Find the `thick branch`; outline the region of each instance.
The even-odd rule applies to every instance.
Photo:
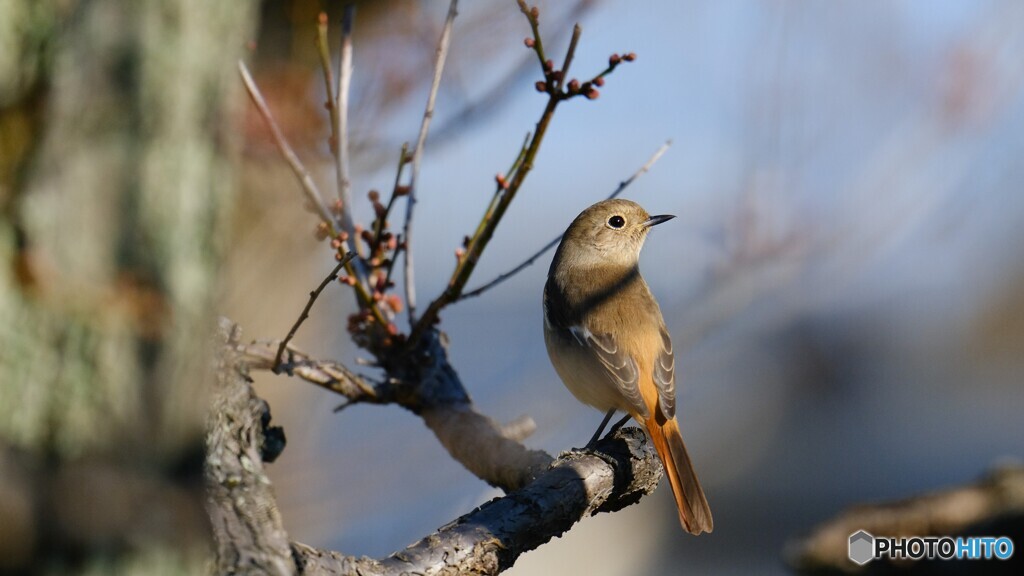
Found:
[[[274,345],[239,345],[237,328],[226,322],[223,328],[227,342],[218,369],[218,386],[210,421],[207,461],[208,504],[219,554],[217,569],[218,573],[259,572],[275,574],[311,573],[324,574],[497,574],[511,566],[520,555],[562,534],[583,517],[599,512],[614,511],[634,503],[657,486],[662,470],[642,431],[629,427],[598,443],[593,452],[571,452],[521,478],[523,486],[476,509],[402,551],[381,560],[354,557],[288,542],[262,463],[279,452],[284,435],[270,426],[267,406],[254,395],[245,371],[259,361],[267,368],[273,360]],[[453,374],[428,375],[431,402],[468,406],[465,395],[450,397]],[[439,406],[419,404],[425,419],[454,417]],[[471,440],[478,430],[470,430],[461,439]],[[465,422],[487,418],[476,414]]]
[[[518,441],[519,427],[509,429],[477,411],[456,372],[448,362],[446,349],[434,330],[422,357],[427,364],[419,369],[420,375],[415,382],[396,377],[382,383],[370,384],[337,362],[315,360],[291,346],[286,347],[281,370],[343,396],[351,403],[395,403],[419,415],[452,457],[476,476],[492,485],[512,491],[528,483],[537,472],[550,464],[553,457],[542,451],[529,449]],[[269,369],[273,367],[275,351],[281,344],[274,342],[235,345],[244,363],[250,368]]]
[[[801,574],[831,574],[848,572],[853,565],[848,557],[848,540],[851,534],[863,529],[876,536],[954,536],[968,534],[1004,535],[1024,533],[1024,466],[1014,465],[998,469],[973,484],[927,493],[900,501],[855,507],[818,527],[813,533],[801,541],[791,545],[787,555],[789,563]],[[927,563],[914,562],[901,567],[901,574],[934,573],[936,566]],[[947,563],[949,574],[968,573],[986,568],[970,562]],[[891,573],[894,564],[874,560],[861,570],[865,573]]]
[[[634,427],[617,431],[615,436],[599,443],[593,453],[571,452],[558,459],[548,470],[527,486],[504,497],[494,499],[410,546],[378,562],[350,558],[300,545],[294,548],[305,572],[340,574],[350,573],[358,565],[362,573],[390,575],[409,574],[497,574],[511,567],[521,554],[534,549],[569,530],[580,519],[598,512],[615,511],[634,503],[657,486],[662,474],[656,456],[647,443],[643,432]]]
[[[285,575],[296,573],[289,543],[269,480],[263,469],[263,462],[273,460],[264,454],[268,438],[269,406],[256,396],[244,371],[238,368],[238,355],[232,346],[224,346],[218,359],[216,387],[213,391],[207,431],[205,472],[207,491],[207,511],[210,517],[217,551],[216,574],[231,574],[240,572]],[[222,320],[222,333],[227,342],[234,343],[239,330],[229,322]],[[283,447],[283,434],[278,434],[280,440],[272,455],[276,456]]]

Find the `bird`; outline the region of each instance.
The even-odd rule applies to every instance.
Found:
[[[543,293],[545,343],[551,361],[562,382],[578,400],[607,413],[589,445],[595,443],[616,410],[627,415],[613,427],[613,431],[631,418],[642,424],[651,439],[664,468],[674,496],[681,526],[693,535],[714,530],[711,511],[684,444],[676,416],[675,363],[671,339],[658,304],[639,271],[639,254],[652,227],[675,218],[671,215],[650,215],[637,203],[622,199],[600,201],[581,212],[566,229],[551,263]]]

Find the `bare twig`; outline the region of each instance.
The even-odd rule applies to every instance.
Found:
[[[415,209],[418,179],[425,144],[434,112],[435,102],[449,49],[454,19],[457,15],[458,0],[451,0],[445,24],[437,48],[432,82],[416,145],[413,154],[411,179],[410,179],[403,235],[405,246],[405,290],[408,318],[411,326],[416,320],[416,298],[412,241],[413,218]]]
[[[285,138],[282,132],[244,62],[239,61],[238,65],[241,76],[249,94],[261,115],[267,123],[278,149],[298,179],[308,200],[316,209],[320,217],[328,225],[330,237],[337,237],[339,224],[335,217],[324,202],[317,186],[309,173]],[[361,269],[360,260],[351,260],[345,264],[346,272],[357,280],[354,286],[360,305],[370,309],[376,319],[383,326],[387,326],[388,321],[373,300],[369,291],[363,281],[358,281],[364,274],[357,274]],[[350,252],[348,240],[339,239],[343,253]]]
[[[390,400],[389,390],[385,387],[374,386],[342,364],[334,361],[315,359],[291,344],[287,344],[281,367],[282,372],[343,396],[351,403],[382,403]],[[261,370],[273,370],[276,360],[276,352],[280,346],[280,342],[272,341],[259,341],[246,344],[237,343],[235,346],[239,361],[248,369]]]
[[[250,96],[271,132],[274,142],[298,179],[308,200],[316,209],[322,219],[333,229],[337,226],[337,222],[325,203],[310,173],[301,162],[282,132],[244,62],[239,60],[238,67],[243,81]]]
[[[383,217],[378,217],[375,221],[373,233],[375,243],[381,242],[381,235],[383,231],[386,218],[390,213],[396,200],[400,195],[401,179],[404,168],[408,162],[408,143],[403,143],[400,151],[400,155],[396,171],[395,179],[392,191]]]
[[[462,294],[459,299],[460,300],[478,296],[497,285],[503,282],[531,265],[539,258],[558,244],[561,239],[561,233],[539,250],[515,267],[477,288]],[[618,196],[635,180],[650,169],[670,147],[672,142],[668,140],[648,159],[649,160],[627,179],[621,182],[617,188],[606,199],[612,199]]]
[[[338,140],[336,132],[338,121],[338,113],[334,93],[334,77],[332,69],[328,36],[328,15],[321,11],[318,17],[317,28],[316,45],[321,64],[327,94],[326,105],[330,113],[332,136],[330,142],[330,150],[335,153],[338,146]]]
[[[517,3],[522,13],[526,16],[532,31],[533,50],[537,55],[542,69],[547,66],[547,58],[543,46],[541,35],[539,31],[539,15],[536,7],[530,8],[524,0],[517,0]]]
[[[536,8],[528,8],[524,1],[519,0],[520,9],[526,16],[534,33],[534,41],[532,47],[540,57],[547,84],[548,101],[518,168],[509,181],[499,180],[497,184],[496,196],[478,226],[466,249],[465,254],[461,256],[445,290],[431,302],[424,314],[413,326],[408,341],[409,345],[415,346],[426,331],[438,321],[440,311],[449,304],[458,300],[480,257],[493,235],[496,228],[530,171],[558,104],[565,99],[565,94],[551,90],[552,78],[551,66],[543,59],[538,23],[538,13]]]
[[[566,55],[561,71],[556,80],[554,89],[556,93],[560,93],[565,80],[568,76],[569,71],[582,30],[579,24],[575,24]]]
[[[285,350],[291,340],[295,335],[300,326],[308,317],[311,309],[316,300],[329,283],[336,279],[341,269],[345,266],[355,257],[355,253],[350,251],[341,259],[331,272],[320,284],[315,290],[310,292],[308,302],[304,307],[298,318],[289,331],[284,340],[281,341],[276,354],[272,370],[276,373],[280,373],[282,358]]]
[[[516,92],[508,90],[508,86],[523,83],[534,71],[536,54],[532,49],[512,69],[506,76],[498,80],[477,98],[466,103],[452,114],[442,123],[432,128],[432,142],[434,146],[450,141],[464,129],[481,119],[493,117],[501,109],[514,100],[510,96]],[[574,29],[571,25],[584,19],[587,13],[598,4],[592,0],[577,0],[573,6],[554,23],[549,26],[553,32],[548,37],[558,44]]]
[[[336,123],[334,132],[337,139],[335,163],[337,175],[338,197],[342,204],[341,215],[343,230],[354,236],[354,227],[351,211],[351,186],[349,162],[348,115],[350,86],[352,74],[352,45],[351,38],[355,9],[354,4],[345,4],[342,20],[342,33],[338,81],[338,85],[332,109],[337,112],[331,116]]]

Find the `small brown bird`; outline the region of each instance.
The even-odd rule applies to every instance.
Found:
[[[672,345],[659,306],[638,270],[639,254],[651,227],[674,218],[670,215],[650,216],[639,204],[618,199],[600,202],[584,210],[567,229],[552,261],[544,291],[544,331],[548,354],[561,380],[577,399],[607,413],[591,443],[595,442],[616,410],[628,414],[616,427],[632,417],[646,427],[664,467],[674,495],[681,524],[691,534],[713,531],[711,512],[686,450],[675,416],[675,367]]]

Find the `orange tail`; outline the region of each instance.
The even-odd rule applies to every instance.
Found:
[[[657,422],[657,415],[645,422],[657,452],[663,464],[674,495],[681,523],[685,530],[695,535],[713,530],[713,522],[710,509],[688,455],[675,418],[663,423]]]

